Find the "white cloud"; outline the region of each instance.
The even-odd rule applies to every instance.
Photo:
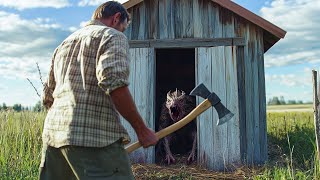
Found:
[[[70,31],[62,29],[60,25],[54,22],[50,19],[43,19],[39,18],[32,20],[28,20],[22,19],[19,15],[0,11],[0,76],[3,77],[12,79],[21,78],[30,78],[39,80],[38,70],[36,64],[38,62],[44,76],[47,73],[49,66],[52,54],[54,50],[62,40],[70,34]]]
[[[308,0],[273,0],[270,4],[266,4],[267,7],[264,7],[260,10],[262,17],[277,25],[287,31],[286,37],[280,41],[266,53],[265,60],[265,67],[284,66],[293,64],[310,63],[320,63],[319,53],[320,55],[320,36],[319,32],[320,26],[320,16],[318,15],[320,11],[320,1]]]
[[[48,7],[57,8],[61,8],[69,6],[70,4],[68,0],[45,0],[47,1],[39,0],[0,0],[0,6],[8,7],[13,8],[20,10],[28,9],[33,8],[44,8]]]
[[[309,86],[311,83],[311,74],[310,72],[310,77],[305,75],[304,76],[300,74],[299,75],[295,74],[284,74],[278,75],[272,74],[274,75],[266,74],[265,79],[266,77],[266,83],[271,83],[280,84],[289,87],[294,87]]]
[[[107,1],[109,0],[82,0],[77,4],[80,6],[96,6],[106,2]],[[115,0],[121,3],[123,3],[129,0]]]

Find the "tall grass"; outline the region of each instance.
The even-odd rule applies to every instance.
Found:
[[[316,151],[313,116],[313,112],[279,112],[267,113],[267,124],[268,140],[269,160],[262,174],[256,176],[255,179],[320,179],[319,164]]]
[[[294,112],[278,113],[274,112],[267,114],[267,122],[269,159],[265,166],[254,175],[251,179],[320,179],[319,164],[316,157],[315,134],[314,136],[313,116],[313,112]],[[0,179],[37,179],[38,175],[38,170],[41,154],[41,135],[45,113],[23,112],[18,113],[14,112],[0,112]],[[183,179],[192,179],[190,176]]]
[[[43,121],[45,117],[45,113],[21,112],[22,113],[12,112],[7,112],[1,111],[0,114],[0,179],[36,179],[38,176],[38,169],[41,156],[40,152],[42,143],[41,138],[41,134],[43,125]]]

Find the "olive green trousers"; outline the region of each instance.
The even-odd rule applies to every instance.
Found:
[[[118,141],[110,145],[102,148],[87,147],[69,146],[58,148],[48,147],[45,154],[45,161],[43,167],[40,168],[40,174],[39,176],[40,180],[70,180],[74,179],[87,180],[99,179],[114,180],[130,180],[134,179],[131,168],[131,164],[127,153],[120,141]]]

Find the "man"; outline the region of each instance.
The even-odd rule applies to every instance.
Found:
[[[123,145],[129,142],[129,137],[119,120],[118,112],[132,125],[140,142],[145,148],[156,144],[158,140],[154,132],[147,127],[137,110],[128,88],[129,69],[128,64],[128,41],[123,33],[131,19],[125,8],[119,2],[109,1],[98,7],[92,16],[92,20],[83,28],[73,33],[57,47],[53,55],[49,76],[44,88],[43,103],[49,110],[44,124],[43,135],[43,154],[40,169],[40,179],[133,179],[130,162]]]

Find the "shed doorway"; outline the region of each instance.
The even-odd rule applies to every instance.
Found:
[[[179,48],[174,49],[155,49],[156,57],[156,105],[156,112],[155,125],[156,131],[159,131],[159,119],[161,111],[162,105],[166,102],[167,92],[175,90],[175,89],[182,90],[188,95],[192,90],[195,86],[195,49]],[[187,159],[192,148],[192,141],[187,143],[187,145],[179,144],[174,144],[170,146],[170,148],[175,158],[177,163],[178,163]],[[159,145],[157,145],[155,149],[156,155],[155,159],[156,163],[160,164],[164,163],[165,152],[159,153]],[[195,102],[195,98],[193,97]],[[195,161],[197,160],[195,157]],[[197,152],[194,153],[197,154]]]

